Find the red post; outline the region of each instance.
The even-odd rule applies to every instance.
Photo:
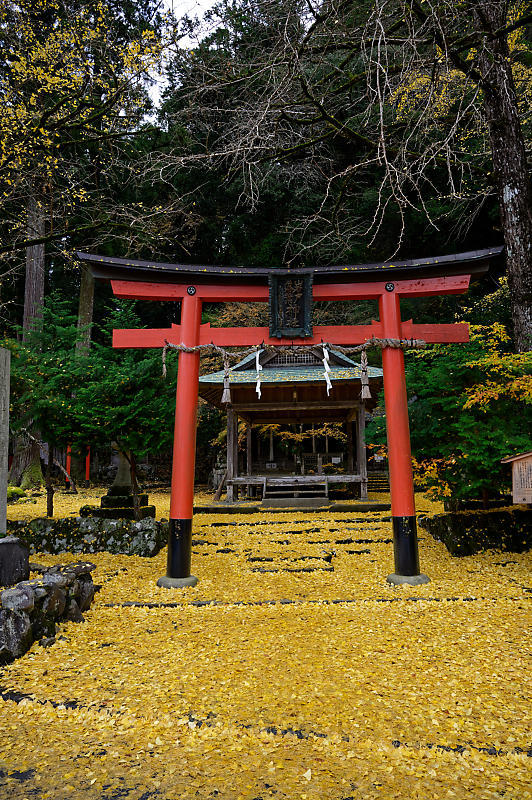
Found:
[[[407,398],[405,374],[404,354],[401,349],[386,347],[382,350],[383,370],[383,379],[385,400],[394,547],[395,574],[389,576],[388,581],[392,583],[428,583],[428,577],[420,574],[417,538],[417,534]],[[390,282],[386,284],[386,291],[379,297],[379,310],[385,338],[402,339],[399,295],[395,290],[395,284]]]
[[[66,458],[66,471],[70,477],[71,469],[71,445],[69,444],[67,445]],[[66,489],[70,489],[71,485],[70,481],[66,479],[65,484],[66,482]]]
[[[90,469],[91,453],[91,449],[88,445],[87,449],[85,461],[85,479],[86,487],[89,487],[90,481]]]
[[[190,575],[196,437],[197,411],[199,382],[199,351],[191,353],[179,352],[172,473],[167,564],[167,576],[159,579],[158,585],[170,588],[195,585],[197,579]],[[189,347],[197,346],[200,341],[200,331],[202,302],[194,286],[189,286],[182,300],[181,323],[181,343]]]

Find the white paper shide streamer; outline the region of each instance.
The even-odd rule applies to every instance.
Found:
[[[221,402],[226,405],[231,404],[230,381],[229,372],[230,367],[228,359],[224,357],[224,369],[223,390]]]
[[[327,392],[327,396],[329,396],[332,386],[329,375],[330,370],[329,359],[329,352],[325,346],[323,346],[323,357],[322,361],[324,366],[324,372],[323,374],[326,382]]]
[[[260,362],[260,351],[257,351],[255,355],[255,363],[257,376],[256,379],[256,385],[255,389],[259,400],[261,397],[261,387],[260,372],[263,368]]]

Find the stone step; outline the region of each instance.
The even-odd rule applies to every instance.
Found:
[[[295,507],[300,508],[329,508],[329,502],[327,498],[307,497],[300,497],[296,498],[292,497],[277,497],[275,498],[266,498],[263,500],[261,505],[263,509],[272,508],[291,508]]]

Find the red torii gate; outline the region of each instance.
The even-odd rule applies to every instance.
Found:
[[[193,347],[211,342],[220,346],[297,345],[360,345],[372,339],[417,339],[432,343],[468,342],[469,336],[468,324],[420,324],[401,320],[400,299],[467,292],[472,274],[486,273],[490,260],[500,256],[502,247],[436,258],[403,261],[393,264],[376,264],[313,268],[313,301],[329,301],[378,299],[380,320],[364,326],[315,326],[311,337],[295,339],[271,338],[267,327],[215,328],[201,322],[202,302],[268,302],[268,274],[275,271],[261,268],[196,266],[125,260],[78,253],[78,259],[89,264],[95,278],[110,280],[115,295],[120,298],[181,302],[181,323],[168,329],[126,329],[113,331],[113,348],[140,348],[163,347],[165,342]],[[395,573],[387,577],[390,583],[425,583],[430,579],[419,572],[419,564],[404,360],[402,349],[384,347],[382,352],[393,532]],[[190,574],[197,408],[200,353],[180,351],[179,355],[173,454],[167,570],[167,575],[159,579],[158,585],[169,587],[195,586],[197,579]]]

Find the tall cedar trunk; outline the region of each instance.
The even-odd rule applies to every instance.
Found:
[[[518,351],[523,352],[532,349],[532,223],[531,206],[532,200],[525,147],[518,111],[518,105],[507,39],[502,37],[486,39],[480,57],[485,112],[488,126],[496,184],[499,196],[501,221],[506,249],[508,282],[511,296],[513,327]],[[506,3],[482,2],[477,10],[481,28],[489,34],[503,27],[506,21]]]
[[[93,320],[94,284],[94,279],[89,268],[83,265],[81,269],[81,278],[78,311],[76,349],[76,353],[82,356],[87,355],[90,349],[92,324]],[[78,468],[79,475],[80,477],[84,468],[79,459],[74,459],[74,472]]]
[[[26,341],[37,320],[41,317],[44,298],[45,255],[45,244],[37,244],[26,248],[26,255],[25,293],[23,319],[23,342]],[[9,483],[27,488],[34,486],[42,486],[43,478],[40,460],[39,445],[25,437],[18,437],[15,444],[15,451],[9,474]],[[45,230],[45,221],[44,210],[40,204],[35,192],[30,194],[28,202],[27,221],[27,232],[29,240],[44,236]],[[34,437],[40,438],[37,432]]]
[[[90,348],[91,332],[93,321],[94,289],[94,279],[89,267],[82,264],[77,326],[78,334],[76,349],[83,354],[87,354]],[[96,142],[91,150],[91,159],[93,170],[93,179],[96,189],[100,190],[102,166],[101,149],[101,142]],[[94,106],[98,107],[104,99],[98,88],[100,82],[96,79],[101,75],[101,65],[100,60],[96,51],[94,63],[94,88],[93,98]],[[103,120],[99,117],[94,124],[101,133],[103,129]]]
[[[90,347],[91,333],[91,328],[93,320],[94,288],[94,279],[90,270],[87,266],[82,265],[77,325],[78,329],[78,336],[76,346],[77,350],[81,353],[87,353]]]
[[[15,451],[9,473],[8,480],[9,484],[14,485],[19,485],[24,489],[34,488],[42,486],[44,481],[40,459],[40,451],[38,442],[28,441],[25,436],[16,437],[15,446]]]
[[[44,298],[45,252],[45,246],[43,242],[26,248],[26,264],[24,310],[23,319],[23,342],[27,340],[29,334],[42,313]],[[28,202],[28,224],[27,228],[28,238],[33,239],[43,237],[45,233],[45,218],[43,209],[34,193],[32,193]]]

